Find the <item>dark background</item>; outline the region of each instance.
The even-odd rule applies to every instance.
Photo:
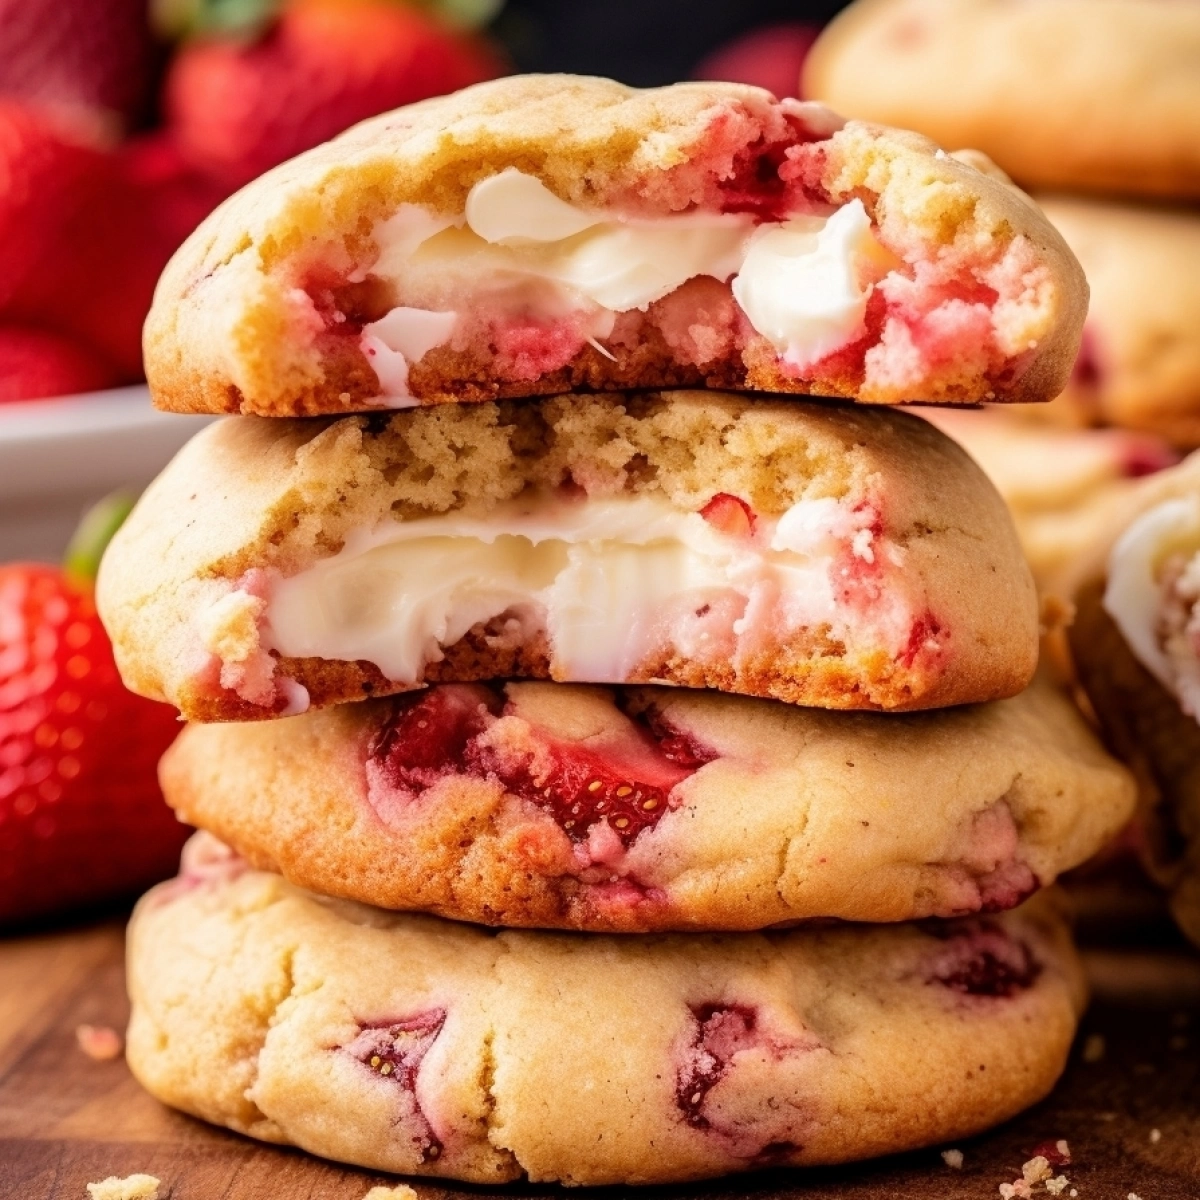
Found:
[[[846,5],[845,1],[798,3],[794,0],[634,0],[509,0],[493,28],[508,47],[520,72],[558,71],[609,76],[635,86],[660,85],[688,78],[701,58],[739,33],[778,22],[807,22],[821,26]]]

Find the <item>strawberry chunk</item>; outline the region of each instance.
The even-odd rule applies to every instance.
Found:
[[[701,516],[720,532],[733,537],[749,537],[753,535],[756,524],[756,517],[750,506],[744,501],[737,497],[727,493],[718,493],[700,510]]]
[[[692,734],[674,726],[655,710],[649,709],[635,718],[647,728],[663,756],[671,762],[690,771],[695,770],[719,757],[716,751],[703,744]]]
[[[1008,998],[1033,986],[1044,970],[1028,945],[1009,936],[1003,929],[989,923],[982,923],[950,936],[945,950],[941,952],[930,981],[965,995],[990,998]]]
[[[440,778],[467,771],[466,752],[471,740],[485,728],[489,715],[498,711],[500,702],[497,696],[486,687],[475,685],[442,685],[428,690],[399,697],[392,718],[382,726],[369,747],[369,754],[382,764],[385,775],[393,786],[418,793],[432,787]]]
[[[530,752],[510,756],[487,744],[471,748],[479,771],[498,778],[507,790],[547,811],[574,842],[586,839],[593,826],[604,820],[626,847],[646,829],[654,827],[670,806],[670,791],[692,772],[655,753],[651,747],[638,743],[633,754],[625,755],[611,749],[603,754],[546,738]]]

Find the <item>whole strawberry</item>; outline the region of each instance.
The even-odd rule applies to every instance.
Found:
[[[92,548],[69,555],[73,570],[23,562],[0,567],[0,927],[133,894],[174,871],[186,833],[162,802],[156,779],[156,763],[179,729],[173,709],[128,693],[117,674],[110,645],[96,614],[89,571],[97,557],[96,551],[127,506],[115,514],[112,506],[97,510],[81,544]]]
[[[109,365],[113,384],[142,379],[141,330],[158,277],[175,248],[222,196],[222,191],[187,165],[167,134],[146,135],[112,151],[90,140],[86,130],[21,103],[0,99],[0,320],[36,326],[65,334]]]
[[[24,99],[113,133],[137,123],[149,104],[158,55],[149,26],[147,0],[0,0],[0,94]]]
[[[84,393],[110,387],[120,382],[120,375],[111,365],[87,348],[61,334],[30,326],[0,324],[0,403]]]
[[[172,61],[166,81],[165,102],[168,126],[190,160],[230,186],[239,186],[263,172],[374,114],[500,75],[501,61],[483,42],[451,30],[436,17],[395,0],[286,0],[279,14],[255,37],[233,34],[205,37],[185,44]],[[261,5],[248,3],[249,11],[256,16]]]

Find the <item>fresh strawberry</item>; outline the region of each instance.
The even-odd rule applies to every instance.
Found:
[[[239,186],[273,166],[329,138],[368,116],[501,74],[501,61],[484,43],[448,30],[436,17],[392,0],[288,0],[277,18],[254,40],[232,35],[206,38],[184,45],[170,65],[164,96],[168,123],[190,160],[230,186]]]
[[[779,98],[799,96],[801,71],[808,52],[820,32],[816,26],[801,22],[784,22],[754,29],[738,37],[705,57],[693,72],[693,78],[705,80],[724,80],[763,87]]]
[[[149,26],[146,0],[0,0],[0,94],[26,100],[116,132],[134,125],[145,112],[150,99],[158,55]]]
[[[180,242],[221,197],[221,190],[187,166],[164,134],[138,139],[114,154],[89,143],[82,133],[18,103],[0,101],[0,317],[63,332],[94,350],[117,373],[110,383],[141,379],[141,330],[159,274]]]
[[[121,380],[119,374],[113,367],[90,350],[59,334],[30,326],[0,325],[0,402],[30,400],[89,392],[113,386]]]
[[[53,271],[64,255],[63,236],[68,230],[83,225],[87,212],[106,205],[117,178],[115,160],[77,129],[55,121],[25,104],[0,99],[0,312],[34,316],[47,297],[47,273]]]
[[[753,534],[756,523],[755,514],[749,505],[739,498],[726,493],[717,493],[700,511],[700,515],[711,525],[720,532],[732,537],[748,537]]]
[[[19,563],[0,567],[0,926],[130,895],[174,871],[186,833],[163,803],[156,780],[156,763],[179,729],[173,709],[128,693],[119,679],[108,639],[95,612],[89,572],[99,555],[76,551],[71,571],[43,564]],[[116,524],[111,509],[97,513],[85,540],[99,544]]]

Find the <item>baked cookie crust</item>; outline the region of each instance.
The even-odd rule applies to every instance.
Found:
[[[137,1078],[164,1103],[254,1137],[375,1169],[493,1183],[520,1178],[580,1184],[667,1182],[716,1176],[763,1166],[841,1162],[956,1139],[1002,1121],[1046,1094],[1064,1065],[1084,998],[1083,976],[1061,916],[1042,903],[988,920],[755,934],[629,938],[501,932],[322,900],[212,853],[140,902],[130,929],[128,1060]]]

